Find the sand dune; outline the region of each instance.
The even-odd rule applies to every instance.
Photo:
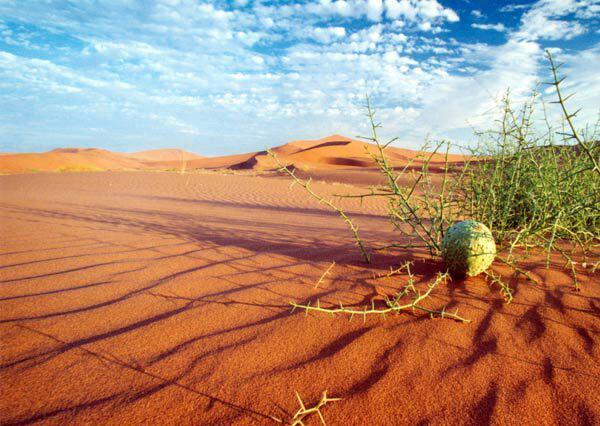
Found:
[[[194,159],[200,159],[204,157],[179,149],[164,149],[144,151],[133,153],[117,153],[102,149],[90,148],[58,148],[48,152],[42,153],[14,154],[9,153],[0,156],[0,172],[8,172],[19,173],[35,171],[88,171],[111,170],[145,170],[172,167]]]
[[[162,149],[148,150],[130,153],[124,153],[123,155],[145,162],[158,162],[181,161],[186,161],[205,158],[201,156],[185,150],[173,148],[166,149]]]
[[[116,153],[101,149],[60,148],[46,153],[32,154],[11,154],[0,156],[0,172],[8,173],[37,171],[78,170],[128,170],[212,169],[254,170],[258,171],[273,170],[277,168],[277,163],[264,151],[216,157],[204,157],[179,149],[165,149],[144,151],[133,153]],[[360,170],[375,169],[373,161],[369,154],[377,151],[374,145],[340,135],[334,135],[315,140],[297,140],[272,148],[281,163],[324,177],[329,176],[340,176],[341,180],[356,181],[354,175]],[[396,167],[404,167],[410,160],[415,168],[420,167],[425,153],[393,147],[389,147],[386,152],[391,164]],[[432,171],[441,171],[444,156],[436,153],[431,160]],[[465,157],[458,155],[451,155],[447,158],[451,161],[462,161]],[[376,173],[365,181],[377,181]],[[367,177],[364,172],[360,176]]]
[[[437,289],[428,306],[456,308],[473,323],[465,324],[408,313],[384,318],[353,319],[290,312],[289,301],[317,301],[329,307],[341,301],[346,306],[382,305],[384,296],[395,294],[406,282],[402,277],[374,279],[372,273],[383,273],[411,258],[419,289],[444,267],[420,251],[380,254],[373,265],[364,265],[342,221],[281,176],[109,172],[103,173],[29,174],[0,176],[0,259],[0,424],[160,424],[275,425],[270,416],[288,419],[297,409],[296,390],[308,404],[317,402],[323,390],[344,399],[324,407],[323,414],[331,425],[465,424],[501,424],[592,425],[600,420],[600,325],[600,291],[598,276],[578,272],[583,292],[575,293],[562,261],[552,258],[549,270],[544,267],[544,255],[525,264],[540,284],[511,278],[516,298],[506,306],[497,290],[479,277],[450,283]],[[394,242],[382,203],[368,198],[363,205],[346,199],[344,205],[371,243]],[[340,191],[340,186],[314,182],[315,190],[326,195]],[[337,264],[317,289],[315,284],[333,260]]]
[[[91,148],[60,148],[44,153],[16,154],[0,156],[0,172],[7,172],[56,171],[83,171],[106,170],[141,169],[147,168],[144,164],[137,160],[107,150]]]
[[[360,168],[365,169],[370,168],[375,170],[375,165],[369,153],[376,153],[375,145],[340,135],[333,135],[321,139],[313,140],[297,140],[272,148],[281,163],[299,168],[303,170],[319,171],[346,170],[351,174],[355,172]],[[278,164],[264,151],[245,154],[192,160],[187,163],[187,168],[218,169],[227,168],[231,169],[262,170],[274,170]],[[386,152],[392,164],[397,167],[404,167],[409,161],[413,161],[414,167],[421,167],[422,161],[419,157],[426,154],[418,151],[389,147]],[[432,156],[432,168],[440,167],[445,158],[441,153]],[[154,166],[169,167],[175,167],[182,162],[167,162],[155,163]],[[449,161],[463,161],[464,157],[460,155],[449,155]]]

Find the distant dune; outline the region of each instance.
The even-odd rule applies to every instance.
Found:
[[[174,148],[169,148],[163,149],[148,150],[131,153],[125,153],[124,155],[138,160],[146,162],[148,161],[153,162],[176,161],[184,161],[205,158],[201,156],[185,150]]]
[[[14,173],[37,171],[78,171],[144,169],[145,165],[137,160],[106,150],[93,148],[60,148],[44,153],[18,154],[6,155],[0,156],[0,171]]]
[[[342,170],[375,169],[375,165],[369,153],[376,153],[375,145],[340,135],[332,135],[321,139],[313,140],[296,140],[271,149],[277,156],[281,163],[304,170],[308,170],[329,172]],[[188,162],[188,168],[253,170],[271,170],[277,167],[276,162],[264,151],[251,153],[219,157],[196,159]],[[389,147],[386,151],[391,163],[396,167],[402,167],[412,160],[413,167],[421,167],[422,161],[416,157],[424,153],[417,151],[393,147]],[[431,164],[433,171],[441,166],[444,160],[444,155],[438,153],[432,157]],[[456,162],[465,160],[462,155],[449,155],[449,161]],[[178,162],[161,162],[162,167],[177,167]]]
[[[264,151],[216,157],[205,157],[177,148],[151,150],[129,153],[119,153],[93,148],[60,148],[44,153],[0,155],[0,172],[9,173],[19,173],[37,171],[81,171],[104,170],[159,170],[184,168],[188,170],[199,169],[221,169],[266,171],[277,169],[277,162]],[[376,153],[375,145],[340,135],[332,135],[318,140],[297,140],[272,148],[281,163],[318,176],[333,177],[343,174],[360,176],[359,180],[377,181],[378,177],[368,178],[370,172],[375,173],[376,167],[369,153]],[[395,167],[404,167],[412,160],[411,167],[420,167],[422,163],[422,152],[390,146],[386,151],[391,164]],[[431,170],[435,172],[442,168],[444,156],[436,153],[431,160]],[[465,158],[460,155],[449,155],[449,160],[455,162],[461,161]]]

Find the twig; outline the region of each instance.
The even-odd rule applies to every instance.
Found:
[[[581,291],[581,287],[578,280],[576,271],[575,266],[575,262],[573,261],[569,258],[567,258],[567,261],[565,266],[569,266],[573,280],[574,288],[574,290],[578,292]]]
[[[305,426],[304,420],[310,415],[317,414],[321,422],[321,424],[325,426],[326,424],[324,417],[320,410],[324,406],[330,402],[333,402],[341,400],[341,398],[331,398],[327,396],[327,391],[324,391],[320,400],[314,407],[307,408],[300,396],[296,390],[296,396],[299,403],[300,407],[293,417],[291,422],[291,426]]]
[[[500,289],[500,293],[502,294],[506,304],[510,304],[513,299],[513,292],[509,285],[505,282],[504,282],[500,276],[495,274],[490,270],[486,271],[483,272],[489,280],[491,284],[495,284],[499,285]]]
[[[558,75],[558,69],[560,65],[556,66],[549,50],[546,50],[546,54],[550,63],[553,78],[553,82],[549,83],[549,84],[554,86],[558,97],[558,101],[554,102],[560,104],[564,116],[570,128],[572,133],[566,135],[576,140],[586,153],[593,165],[593,170],[600,174],[600,167],[597,160],[594,156],[591,150],[579,135],[572,120],[577,114],[579,110],[574,113],[569,113],[566,108],[566,102],[573,94],[568,95],[567,97],[563,97],[560,88],[560,84],[564,81],[565,77],[559,78]]]
[[[376,275],[373,272],[373,279],[386,278],[388,278],[401,272],[404,270],[409,268],[412,263],[413,262],[406,262],[406,263],[395,269],[393,269],[390,265],[390,271],[389,273]]]
[[[336,263],[334,260],[325,272],[324,272],[314,287],[314,289],[318,288],[318,286],[322,283],[324,279],[329,273]]]
[[[423,293],[415,289],[412,283],[412,277],[408,286],[403,289],[395,299],[386,299],[387,308],[379,309],[374,307],[374,302],[372,302],[371,308],[366,307],[363,309],[345,308],[341,302],[339,308],[324,308],[320,306],[320,302],[318,299],[315,307],[309,302],[305,305],[291,302],[292,310],[301,309],[305,310],[306,315],[310,311],[322,312],[332,315],[340,313],[350,315],[351,320],[355,315],[362,316],[365,321],[367,315],[379,315],[384,316],[389,313],[398,313],[409,310],[413,312],[416,310],[427,313],[432,317],[438,317],[451,319],[468,324],[470,320],[458,315],[458,310],[453,313],[447,312],[445,307],[440,310],[431,309],[420,305],[420,302],[429,297],[430,294],[437,285],[446,281],[449,277],[448,273],[439,274],[436,279],[428,285],[427,290]],[[399,304],[399,299],[410,292],[414,292],[414,296],[410,303],[403,304]]]
[[[520,268],[513,262],[512,261],[503,259],[499,256],[495,258],[510,267],[516,272],[514,273],[520,274],[524,276],[531,281],[537,284],[539,284],[539,282],[535,279],[526,271]]]

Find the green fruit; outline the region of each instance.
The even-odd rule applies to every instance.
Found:
[[[491,231],[483,224],[479,222],[471,220],[465,220],[454,224],[447,230],[442,242],[442,256],[451,275],[455,277],[460,278],[475,276],[486,270],[492,263],[496,254],[496,246]]]

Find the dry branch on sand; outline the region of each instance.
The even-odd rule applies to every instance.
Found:
[[[327,396],[327,391],[324,391],[319,401],[312,407],[307,408],[304,402],[297,391],[295,393],[300,406],[290,421],[290,426],[305,426],[304,420],[316,414],[318,417],[322,425],[326,426],[326,422],[321,410],[328,403],[341,400],[341,398],[331,398]],[[285,423],[282,419],[273,416],[270,418],[279,423]]]
[[[470,320],[459,315],[457,310],[454,312],[448,312],[444,306],[442,309],[432,309],[424,306],[420,303],[429,298],[432,291],[440,284],[446,283],[449,278],[449,273],[439,273],[435,280],[428,284],[426,291],[422,292],[415,287],[414,282],[414,277],[410,272],[410,268],[407,263],[406,268],[408,272],[409,282],[395,297],[391,298],[385,297],[386,308],[376,308],[373,301],[370,308],[366,306],[362,309],[345,307],[341,302],[338,308],[328,308],[322,307],[319,298],[314,306],[310,302],[306,304],[299,304],[295,302],[291,302],[292,312],[298,309],[304,310],[307,315],[309,311],[326,313],[331,315],[340,314],[349,315],[350,319],[356,316],[362,316],[365,322],[367,316],[376,315],[384,317],[389,314],[397,314],[405,311],[414,312],[419,311],[427,314],[431,317],[437,317],[450,319],[469,324]],[[408,296],[412,296],[412,299],[406,303],[401,303],[403,299]]]

